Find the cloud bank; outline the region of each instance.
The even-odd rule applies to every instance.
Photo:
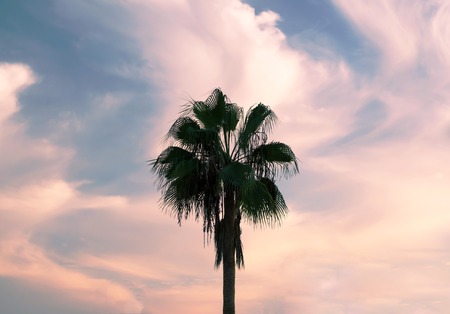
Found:
[[[292,145],[302,163],[300,176],[281,185],[291,211],[282,228],[260,231],[246,226],[243,236],[247,268],[237,275],[237,307],[241,313],[444,313],[449,307],[448,247],[450,216],[448,212],[450,176],[447,164],[450,149],[449,22],[450,7],[446,1],[382,1],[364,5],[357,1],[332,1],[334,7],[379,54],[378,65],[372,74],[353,67],[332,47],[317,47],[329,51],[318,57],[300,46],[293,47],[279,24],[296,16],[281,16],[270,10],[258,12],[241,1],[132,0],[114,3],[80,1],[76,6],[61,2],[51,8],[74,26],[81,19],[90,35],[76,41],[79,51],[87,51],[105,29],[121,33],[117,44],[108,46],[116,52],[121,42],[135,49],[124,57],[101,63],[101,68],[141,86],[116,92],[105,89],[99,80],[83,109],[52,107],[57,113],[49,128],[36,135],[32,127],[41,119],[23,110],[32,105],[25,100],[48,82],[49,73],[39,73],[22,63],[0,64],[0,146],[4,152],[0,169],[0,276],[6,280],[0,286],[28,287],[28,295],[38,295],[37,290],[62,293],[66,308],[74,313],[100,312],[177,313],[190,309],[192,313],[212,313],[220,309],[221,273],[213,269],[213,248],[203,248],[201,226],[189,220],[180,229],[174,220],[160,212],[151,177],[146,173],[145,160],[154,157],[163,147],[160,140],[189,98],[204,99],[213,88],[220,86],[231,99],[246,108],[261,101],[273,108],[281,120],[274,137]],[[51,292],[32,303],[44,313],[51,302]],[[140,56],[140,63],[127,62],[129,55]],[[152,101],[144,107],[135,104],[150,96]],[[85,4],[96,9],[86,13]]]

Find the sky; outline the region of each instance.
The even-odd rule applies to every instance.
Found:
[[[447,313],[450,303],[450,158],[450,3],[446,0],[285,0],[33,0],[0,1],[0,312],[12,314],[99,314],[220,313],[222,304],[221,270],[214,270],[214,247],[205,245],[201,224],[188,219],[179,226],[174,218],[161,211],[155,181],[146,161],[156,157],[165,145],[162,140],[183,105],[191,99],[204,100],[214,88],[220,87],[231,100],[246,109],[260,101],[273,109],[280,120],[271,137],[289,144],[300,159],[300,175],[278,183],[291,211],[280,227],[263,229],[245,225],[242,236],[247,267],[236,274],[236,312],[244,314],[308,314]]]

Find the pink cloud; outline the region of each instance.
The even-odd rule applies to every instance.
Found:
[[[2,157],[2,162],[0,165],[0,171],[5,174],[5,179],[8,178],[8,185],[12,186],[21,182],[31,175],[37,177],[46,173],[52,178],[61,171],[62,164],[67,161],[70,155],[70,151],[56,148],[48,139],[44,138],[32,140],[26,136],[26,124],[14,121],[13,117],[20,109],[18,102],[18,94],[36,81],[34,74],[28,66],[21,64],[0,64],[0,135],[0,144],[4,153]],[[43,167],[35,167],[32,173],[25,173],[20,170],[27,166],[27,163],[39,164]]]
[[[431,30],[432,37],[435,44],[435,47],[441,60],[446,63],[447,66],[450,65],[450,25],[449,21],[450,11],[450,7],[449,3],[444,1],[440,1],[440,5],[432,21]]]
[[[150,135],[154,138],[162,138],[170,122],[176,117],[181,106],[192,98],[197,99],[206,98],[210,90],[219,86],[230,96],[231,100],[246,108],[258,102],[263,102],[275,109],[282,121],[301,129],[302,136],[296,136],[293,143],[304,150],[345,132],[349,126],[348,113],[356,109],[354,102],[348,103],[348,97],[363,98],[365,91],[355,91],[352,72],[343,61],[321,61],[315,60],[305,52],[293,49],[288,45],[285,35],[276,27],[280,17],[272,11],[266,11],[256,14],[253,8],[238,1],[193,2],[185,1],[131,1],[127,8],[136,16],[136,29],[134,35],[141,44],[150,66],[151,80],[159,86],[162,96],[162,116],[151,124],[161,126],[154,129],[160,133]],[[149,155],[154,156],[163,147],[153,145]],[[336,107],[328,106],[330,100],[336,103]],[[314,99],[323,94],[319,103]]]
[[[431,33],[425,4],[388,1],[367,5],[354,2],[335,2],[362,33],[379,48],[383,56],[380,70],[372,81],[362,79],[342,61],[313,60],[304,52],[289,47],[284,36],[276,26],[279,16],[269,11],[256,15],[252,8],[236,1],[207,3],[177,2],[151,2],[152,11],[143,2],[135,1],[130,8],[139,18],[137,35],[158,74],[153,77],[166,92],[165,120],[156,122],[162,132],[168,129],[168,121],[175,118],[186,91],[197,100],[206,97],[209,88],[220,86],[239,104],[246,106],[260,100],[272,106],[283,121],[275,135],[293,146],[302,159],[303,180],[314,179],[315,186],[302,183],[303,191],[291,185],[287,197],[293,211],[281,229],[254,232],[249,228],[244,229],[244,243],[247,256],[247,270],[238,273],[239,307],[248,313],[264,311],[295,313],[300,309],[316,313],[335,311],[350,311],[366,313],[375,308],[386,313],[412,309],[416,303],[439,310],[447,308],[441,290],[446,280],[439,275],[446,272],[447,266],[436,261],[443,256],[429,253],[423,248],[445,249],[446,227],[450,222],[444,207],[449,201],[444,191],[449,183],[445,165],[445,157],[448,151],[448,118],[442,105],[449,99],[442,82],[448,82],[448,75],[440,76],[443,72],[431,72],[438,67],[431,62],[423,62],[430,78],[423,79],[414,72],[418,59],[436,54],[426,37]],[[373,99],[380,100],[387,115],[366,134],[361,134],[357,141],[338,147],[336,143],[354,130],[358,111]],[[435,267],[434,271],[409,276],[411,280],[425,285],[411,288],[406,275],[423,267],[413,263],[414,259]],[[304,205],[307,198],[315,200],[328,199],[329,209],[316,204]],[[441,39],[442,19],[439,23],[437,37]],[[154,147],[150,154],[154,156],[161,147]],[[171,23],[169,16],[176,17],[177,23]],[[417,255],[407,254],[405,250],[415,251]],[[444,148],[440,151],[436,149],[437,142]]]
[[[127,205],[127,200],[120,196],[84,195],[76,190],[79,184],[69,183],[64,180],[64,173],[71,155],[70,151],[57,146],[45,138],[32,139],[26,135],[26,123],[17,123],[12,116],[19,112],[18,94],[28,86],[36,82],[31,68],[21,64],[1,64],[0,69],[0,123],[0,144],[3,153],[0,168],[3,178],[8,184],[2,183],[0,190],[1,239],[0,244],[0,275],[23,280],[32,286],[39,283],[40,289],[49,290],[57,288],[67,292],[73,298],[83,301],[130,311],[141,311],[141,305],[127,288],[106,279],[95,279],[69,267],[61,266],[49,257],[49,252],[33,243],[31,237],[41,224],[53,218],[64,214],[78,207],[97,208],[109,208],[113,210]],[[23,171],[23,165],[34,165],[26,168],[30,171]]]
[[[0,81],[1,111],[0,122],[5,123],[5,120],[11,117],[11,115],[18,111],[17,97],[16,94],[28,86],[34,83],[35,79],[30,69],[26,65],[20,64],[12,64],[2,63],[0,66]]]
[[[359,78],[344,61],[313,60],[306,52],[290,48],[284,35],[277,27],[278,15],[268,10],[257,15],[250,6],[237,1],[135,1],[124,7],[137,17],[133,32],[153,68],[150,78],[161,88],[163,117],[154,118],[155,132],[149,140],[149,157],[156,156],[162,146],[155,143],[169,127],[186,98],[204,99],[212,88],[220,85],[233,101],[245,106],[261,101],[273,107],[282,121],[274,137],[292,145],[302,160],[301,177],[284,184],[291,213],[281,228],[261,230],[246,227],[243,234],[247,268],[238,273],[238,308],[242,313],[351,312],[362,313],[443,312],[448,309],[448,229],[450,218],[448,212],[450,177],[448,166],[450,116],[447,105],[450,100],[446,39],[448,6],[442,2],[430,20],[424,16],[425,4],[387,1],[365,6],[355,2],[334,1],[361,32],[375,43],[383,53],[382,69],[371,82]],[[18,161],[41,160],[46,170],[23,174],[17,184],[0,190],[0,213],[3,218],[0,262],[2,274],[30,280],[42,280],[75,296],[94,303],[106,298],[120,310],[148,313],[176,313],[188,308],[194,313],[211,313],[220,309],[220,271],[213,270],[213,248],[203,248],[201,225],[191,221],[179,228],[174,219],[158,211],[157,196],[91,195],[80,192],[79,185],[65,181],[64,173],[72,153],[45,139],[31,139],[26,136],[26,125],[13,122],[12,115],[18,112],[17,93],[34,82],[32,71],[24,65],[0,66],[2,88],[1,145],[19,157],[6,159],[7,168],[20,167]],[[77,267],[60,266],[46,249],[33,243],[30,236],[36,229],[53,226],[55,219],[80,208],[105,211],[123,224],[115,229],[104,221],[80,228],[100,245],[122,239],[130,251],[76,252],[69,256],[56,256]],[[357,111],[373,98],[382,102],[387,114],[371,131],[350,143],[338,145],[339,140],[354,131]],[[98,114],[117,108],[126,98],[114,94],[98,99]],[[128,283],[112,278],[95,278],[82,269],[102,270],[126,279]],[[421,56],[428,56],[423,64],[428,74],[426,79],[417,76],[412,69]],[[131,249],[148,245],[148,251]],[[48,269],[58,275],[48,279]],[[137,228],[143,224],[148,225],[148,231]]]
[[[2,253],[0,256],[0,275],[9,277],[20,278],[33,285],[39,284],[40,289],[52,289],[56,288],[69,292],[71,297],[77,299],[81,302],[87,302],[102,305],[107,305],[111,308],[116,308],[136,312],[141,311],[142,306],[127,289],[108,280],[92,278],[79,272],[70,270],[68,267],[61,267],[48,258],[41,248],[31,244],[27,238],[14,237],[14,239],[8,240],[3,239],[0,243]]]
[[[358,30],[370,39],[381,51],[383,55],[385,68],[388,71],[411,66],[417,57],[421,22],[420,11],[428,5],[424,4],[421,5],[419,1],[396,1],[386,0],[375,2],[348,1],[337,0],[333,1],[356,26]],[[379,21],[382,16],[382,22]]]

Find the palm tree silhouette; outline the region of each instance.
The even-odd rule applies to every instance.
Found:
[[[283,197],[274,181],[282,175],[287,177],[298,173],[297,158],[290,147],[280,142],[268,142],[268,136],[277,120],[276,116],[270,108],[261,103],[250,108],[245,115],[242,108],[231,102],[220,89],[215,89],[205,101],[192,101],[187,104],[171,127],[166,137],[170,142],[168,147],[155,159],[148,161],[158,178],[158,186],[162,194],[161,200],[163,208],[176,215],[178,222],[191,216],[203,219],[203,230],[209,240],[213,236],[215,247],[215,265],[217,269],[223,262],[223,314],[235,314],[235,269],[245,265],[241,239],[241,218],[250,223],[265,226],[270,226],[280,223],[288,210]]]

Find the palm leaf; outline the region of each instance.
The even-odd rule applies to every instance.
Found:
[[[242,108],[239,108],[236,104],[228,103],[227,103],[225,108],[223,126],[223,130],[224,132],[228,132],[236,130],[236,128],[241,118],[242,114]]]
[[[173,123],[165,138],[173,142],[155,159],[148,162],[157,176],[162,195],[160,200],[164,210],[177,217],[179,223],[184,219],[194,216],[196,220],[202,218],[205,235],[214,236],[215,250],[216,254],[215,263],[217,268],[222,261],[224,251],[233,248],[238,268],[244,265],[244,261],[240,222],[242,216],[248,222],[262,226],[279,224],[288,211],[283,197],[275,183],[274,179],[280,172],[287,176],[298,172],[297,158],[291,148],[285,144],[278,142],[267,142],[268,136],[277,120],[276,116],[270,108],[261,103],[250,108],[245,117],[241,107],[231,102],[223,92],[217,87],[205,101],[191,101],[182,112],[180,117]],[[233,225],[229,225],[224,229],[224,217],[227,212],[229,218],[235,216]]]
[[[171,173],[174,169],[180,162],[194,158],[194,154],[191,152],[182,148],[175,146],[168,146],[156,159],[148,161],[150,166],[151,166],[153,171],[156,172],[162,183],[169,178]]]
[[[245,187],[242,194],[241,205],[243,215],[247,220],[256,225],[267,226],[272,226],[281,222],[282,218],[287,214],[287,207],[281,194],[275,184],[268,177],[260,180],[255,180]]]
[[[195,117],[200,121],[204,128],[217,129],[222,125],[225,114],[226,108],[226,97],[220,89],[215,89],[208,98],[204,101],[193,101],[192,111]]]
[[[247,164],[245,164],[238,162],[232,162],[227,165],[220,171],[219,175],[224,184],[225,188],[230,187],[235,190],[241,189],[246,183],[246,181],[250,180],[253,176],[253,170],[251,166]]]
[[[200,126],[195,120],[190,117],[179,117],[173,124],[169,130],[165,138],[166,140],[173,139],[177,143],[178,143],[182,146],[186,146],[188,147],[196,143],[195,132],[196,131],[200,130]]]
[[[242,151],[246,151],[259,144],[264,143],[267,139],[267,133],[270,133],[273,127],[277,120],[275,113],[268,107],[261,103],[253,107],[248,111],[241,131],[239,137],[239,145]]]
[[[275,177],[280,169],[285,176],[289,176],[298,173],[298,166],[296,156],[290,147],[284,143],[276,142],[270,142],[272,143],[263,144],[255,148],[250,154],[249,161],[253,166],[258,176],[268,176]]]

